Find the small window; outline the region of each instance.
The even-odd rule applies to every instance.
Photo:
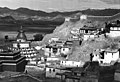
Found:
[[[101,59],[104,59],[104,52],[99,53],[101,54]]]
[[[53,72],[55,72],[55,69],[53,69]]]
[[[113,57],[113,52],[112,55]]]
[[[88,33],[88,30],[85,30],[85,33]]]
[[[49,69],[50,74],[51,73],[51,69]]]
[[[57,53],[57,48],[53,48],[53,53]]]
[[[74,73],[74,75],[77,75],[77,73]]]
[[[45,63],[47,60],[48,59],[44,59]]]
[[[100,61],[100,63],[103,63],[103,61]]]
[[[112,52],[112,57],[114,57],[114,54]]]

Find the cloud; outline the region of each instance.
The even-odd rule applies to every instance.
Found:
[[[59,9],[55,8],[48,8],[48,10],[55,11],[59,11]]]
[[[120,4],[120,0],[100,0],[108,4]]]
[[[120,8],[119,4],[120,2],[120,0],[0,0],[0,6],[5,7],[13,8],[13,9],[21,7],[26,7],[32,9],[42,10],[50,12],[51,11],[70,11],[77,10],[81,10],[89,8],[99,9],[108,8]]]

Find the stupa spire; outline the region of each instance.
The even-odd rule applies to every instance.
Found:
[[[24,31],[22,26],[21,26],[19,31],[18,32],[17,38],[16,36],[17,41],[26,41],[27,39],[26,34],[25,36],[25,31]]]

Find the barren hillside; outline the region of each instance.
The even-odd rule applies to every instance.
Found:
[[[118,43],[119,45],[120,38],[113,38],[109,37],[105,38],[104,35],[101,35],[99,38],[91,39],[88,40],[83,42],[82,45],[78,46],[74,46],[73,49],[73,51],[71,55],[69,55],[68,59],[71,60],[78,61],[82,61],[84,62],[89,60],[90,54],[91,53],[95,50],[97,49],[108,48],[118,48]],[[49,34],[45,36],[42,42],[43,44],[47,44],[48,40],[52,38],[53,37],[60,37],[58,38],[66,40],[70,37],[68,36],[71,36],[70,31],[72,31],[73,28],[77,28],[78,29],[84,26],[85,25],[92,27],[94,27],[99,28],[104,27],[104,22],[98,21],[99,20],[95,21],[96,20],[92,21],[91,20],[92,19],[87,20],[81,20],[74,22],[71,21],[67,22],[63,22],[65,23],[60,26],[56,27],[56,28],[53,32],[52,34]]]

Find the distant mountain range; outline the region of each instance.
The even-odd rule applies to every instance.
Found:
[[[108,9],[100,10],[90,9],[79,11],[64,12],[50,12],[50,13],[38,10],[34,10],[26,8],[20,8],[13,10],[14,9],[10,9],[6,7],[0,7],[0,15],[4,16],[9,15],[15,17],[15,16],[19,16],[24,17],[24,16],[29,17],[34,16],[47,17],[45,16],[50,17],[54,17],[59,15],[64,16],[69,16],[77,13],[81,13],[89,15],[98,16],[109,16],[114,15],[118,13],[120,13],[120,9]]]
[[[10,9],[6,7],[0,7],[0,23],[5,23],[9,24],[7,23],[17,24],[15,23],[24,24],[22,23],[27,24],[42,24],[44,25],[48,23],[49,24],[55,24],[59,25],[63,23],[66,16],[74,16],[79,13],[80,13],[93,16],[110,16],[114,15],[118,13],[120,13],[120,9],[108,9],[100,10],[90,9],[79,11],[63,12],[50,12],[50,13],[38,10],[33,10],[26,8]]]

